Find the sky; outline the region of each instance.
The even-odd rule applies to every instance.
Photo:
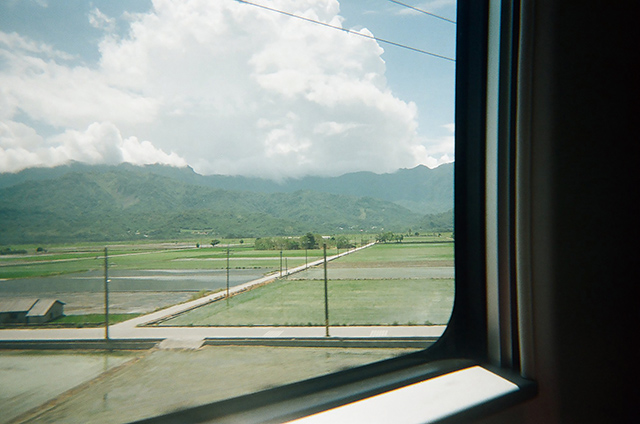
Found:
[[[76,161],[91,164],[163,164],[192,167],[199,174],[248,175],[274,179],[295,178],[309,175],[334,176],[357,171],[384,173],[423,164],[432,168],[454,160],[454,62],[313,23],[233,0],[3,0],[0,4],[0,172],[16,172],[29,167],[51,167]],[[455,59],[455,24],[385,0],[251,0],[259,4],[324,23]],[[403,0],[410,5],[455,21],[455,0]]]

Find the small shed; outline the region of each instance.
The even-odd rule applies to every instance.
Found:
[[[11,323],[42,323],[50,321],[63,315],[64,313],[64,302],[56,299],[19,298],[0,299],[0,324]]]
[[[37,301],[28,312],[26,316],[27,320],[26,323],[42,323],[51,321],[59,317],[63,316],[64,303],[56,299],[38,299]]]

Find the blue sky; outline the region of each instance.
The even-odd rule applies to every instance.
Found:
[[[163,163],[179,166],[191,165],[199,173],[261,176],[275,179],[308,175],[335,175],[356,171],[389,172],[422,164],[432,167],[453,160],[454,63],[229,0],[8,0],[0,3],[0,172],[15,172],[28,167],[58,165],[72,161],[91,163]],[[455,25],[385,0],[357,1],[315,0],[255,0],[256,3],[445,56],[455,57]],[[455,21],[455,3],[449,0],[423,1],[402,1]]]

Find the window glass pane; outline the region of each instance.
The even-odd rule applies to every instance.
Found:
[[[249,393],[425,349],[441,335],[450,317],[454,291],[453,171],[456,2],[435,3],[382,1],[355,2],[330,0],[182,1],[93,1],[80,5],[54,0],[0,3],[0,280],[0,421],[125,422]]]

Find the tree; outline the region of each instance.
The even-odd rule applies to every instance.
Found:
[[[378,234],[376,237],[376,241],[385,243],[389,241],[394,240],[395,235],[391,232],[383,232],[385,233]]]
[[[221,242],[221,241],[217,239],[213,239],[215,240],[212,240],[210,244],[213,246],[211,247],[213,247]]]
[[[317,247],[317,241],[315,236],[310,232],[309,232],[300,238],[300,244],[302,248],[307,249],[313,249]]]
[[[287,239],[285,243],[285,246],[286,250],[299,250],[300,248],[300,244],[298,240],[294,239]]]
[[[335,239],[336,247],[339,249],[347,249],[355,247],[345,235],[340,235]]]
[[[267,237],[268,238],[258,238],[255,240],[255,244],[254,246],[256,250],[271,250],[275,249],[275,244],[271,238]]]

